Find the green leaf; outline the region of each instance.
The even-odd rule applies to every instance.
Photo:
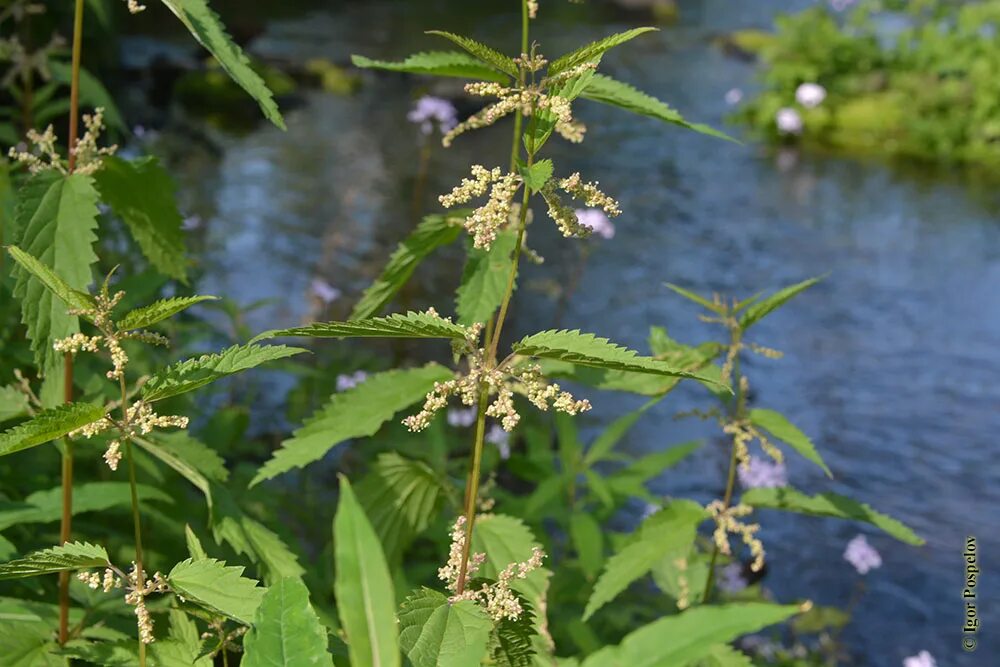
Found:
[[[435,384],[453,377],[450,370],[433,363],[420,368],[390,371],[373,375],[359,385],[347,391],[334,394],[329,403],[307,420],[303,426],[294,432],[259,470],[251,482],[251,486],[293,469],[302,467],[321,458],[334,446],[348,439],[374,435],[382,425],[399,411],[422,400]]]
[[[471,601],[463,600],[451,605],[445,595],[433,590],[423,588],[412,593],[403,603],[399,611],[400,645],[414,667],[463,667],[480,664],[487,652],[487,644],[494,625],[483,609]]]
[[[309,591],[299,578],[284,578],[272,585],[263,597],[257,610],[253,626],[244,639],[244,656],[241,664],[245,667],[305,667],[311,665],[333,667],[332,657],[327,650],[327,633],[309,602]]]
[[[720,644],[711,647],[702,660],[698,662],[689,663],[687,667],[754,667],[752,662],[748,656],[742,652],[726,644]]]
[[[922,545],[925,541],[909,528],[899,521],[876,511],[868,505],[834,493],[823,493],[810,497],[791,487],[761,488],[751,489],[742,495],[741,502],[757,508],[775,509],[811,515],[838,518],[865,522],[877,527],[898,540],[913,545]]]
[[[508,77],[465,53],[450,51],[433,51],[413,54],[400,61],[394,62],[370,59],[359,55],[351,55],[352,64],[360,68],[372,68],[416,74],[486,80],[504,83],[509,81]]]
[[[604,561],[604,549],[603,536],[600,525],[589,513],[576,512],[570,516],[570,534],[573,546],[576,551],[582,568],[587,577],[591,579],[597,575]]]
[[[588,62],[599,61],[603,54],[609,50],[629,41],[642,34],[659,30],[653,27],[641,27],[614,34],[581,47],[555,60],[549,66],[547,73],[551,76]]]
[[[832,473],[816,449],[810,438],[778,412],[765,409],[751,409],[749,416],[751,423],[769,433],[776,438],[786,443],[802,456],[820,467],[832,479]]]
[[[528,336],[512,346],[514,352],[521,355],[564,361],[581,366],[703,380],[707,379],[695,374],[675,368],[649,357],[641,357],[636,351],[614,344],[607,339],[598,337],[593,334],[584,334],[577,330],[550,330]]]
[[[644,483],[662,474],[665,470],[674,466],[700,448],[702,443],[698,441],[692,441],[675,445],[663,450],[654,452],[638,459],[610,475],[608,481],[613,486],[625,480],[638,483]]]
[[[745,330],[802,292],[820,281],[823,277],[814,277],[782,289],[763,300],[752,304],[746,310],[740,320],[740,327]]]
[[[443,501],[452,490],[447,481],[426,464],[420,461],[408,459],[392,452],[379,455],[370,472],[357,487],[357,497],[380,539],[388,561],[395,561],[413,538],[427,529],[430,523],[440,510]]]
[[[223,561],[208,558],[195,560],[188,559],[176,564],[166,578],[172,589],[189,601],[246,625],[251,625],[267,589],[258,586],[256,581],[242,576],[244,568],[239,566],[227,566]]]
[[[645,116],[711,136],[731,141],[736,141],[727,135],[707,125],[689,122],[678,112],[665,103],[639,90],[628,84],[600,74],[594,74],[580,96],[585,99],[617,107],[635,114]]]
[[[398,292],[408,281],[416,268],[429,254],[438,248],[451,243],[458,237],[462,230],[461,224],[452,224],[461,218],[455,213],[447,215],[426,215],[410,235],[398,245],[381,274],[366,290],[350,315],[351,320],[365,319],[376,315]]]
[[[755,602],[713,606],[701,606],[689,609],[680,614],[664,617],[628,634],[618,646],[607,647],[585,659],[580,667],[651,667],[682,666],[710,654],[717,645],[780,622],[801,611],[800,607],[793,605],[779,605]]]
[[[208,559],[208,556],[202,545],[201,541],[189,524],[185,524],[185,539],[189,555],[192,560]]]
[[[0,531],[15,525],[34,523],[52,523],[60,520],[62,508],[62,493],[61,486],[31,493],[22,503],[0,503]],[[74,516],[87,512],[105,512],[115,507],[130,508],[130,485],[126,482],[92,482],[74,486],[72,511]],[[141,484],[137,488],[142,503],[153,501],[167,503],[172,503],[172,498],[159,489]]]
[[[285,123],[270,91],[263,80],[251,67],[247,57],[239,46],[233,42],[216,14],[210,8],[205,0],[161,0],[175,14],[191,33],[215,58],[232,79],[257,101],[265,117],[281,129],[285,129]]]
[[[400,659],[393,584],[378,538],[356,498],[346,477],[340,475],[341,494],[334,522],[334,545],[336,570],[335,589],[338,610],[343,628],[346,632],[351,664],[375,667],[399,667]]]
[[[639,408],[618,418],[611,424],[596,438],[588,449],[583,460],[585,466],[589,467],[598,462],[607,458],[617,444],[627,433],[638,420],[642,416],[651,408],[659,403],[664,397],[660,396],[648,401]]]
[[[512,255],[516,245],[518,236],[513,230],[502,230],[488,250],[482,250],[469,246],[468,257],[463,273],[461,283],[457,291],[456,308],[459,323],[466,326],[476,323],[486,323],[501,305],[514,266]]]
[[[193,296],[189,297],[175,297],[157,301],[151,304],[127,312],[117,323],[119,329],[125,331],[147,328],[164,320],[168,319],[194,305],[205,301],[218,300],[218,297],[210,296]]]
[[[156,269],[166,275],[186,283],[187,271],[182,221],[175,199],[175,185],[169,174],[154,156],[129,161],[116,157],[106,157],[95,175],[96,184],[102,199],[127,226],[145,256]]]
[[[73,403],[42,411],[34,417],[0,434],[0,456],[6,455],[46,443],[61,437],[79,428],[102,418],[105,413],[104,406],[85,403]]]
[[[29,403],[27,395],[17,387],[10,385],[8,386],[0,387],[0,423],[16,418],[24,416],[28,413]]]
[[[527,187],[533,192],[539,192],[552,177],[554,168],[553,163],[551,159],[545,159],[535,163],[529,167],[522,165],[518,165],[518,171]]]
[[[212,482],[224,482],[228,477],[228,471],[222,458],[213,450],[203,443],[190,437],[184,430],[170,433],[157,433],[148,438],[138,437],[134,439],[135,444],[164,463],[186,479],[205,495],[210,513],[213,505]]]
[[[264,363],[304,353],[305,349],[278,345],[263,346],[252,344],[233,346],[216,354],[206,355],[174,364],[153,375],[142,388],[142,397],[149,403],[189,392],[228,376],[256,367]]]
[[[697,526],[707,517],[705,511],[699,504],[685,500],[675,500],[645,520],[638,530],[637,538],[609,559],[588,600],[583,617],[584,622],[604,605],[612,600],[632,583],[647,574],[666,554],[689,551],[695,539]]]
[[[51,348],[54,341],[79,332],[77,316],[68,315],[65,301],[76,307],[89,307],[93,302],[77,293],[85,291],[92,281],[91,268],[97,259],[92,247],[96,239],[98,195],[89,176],[74,174],[66,176],[44,173],[31,176],[19,192],[16,216],[20,230],[19,246],[25,254],[10,253],[16,259],[35,258],[34,271],[21,264],[15,273],[14,296],[21,300],[22,316],[38,366],[48,369],[58,354]],[[48,269],[47,275],[41,267]]]
[[[679,295],[697,304],[714,313],[721,314],[725,312],[725,308],[722,304],[716,303],[694,292],[671,283],[664,283],[665,286]]]
[[[444,31],[431,30],[426,33],[448,39],[468,52],[476,58],[502,72],[516,78],[519,74],[519,69],[514,60],[490,47],[469,38]]]
[[[304,327],[270,331],[259,334],[254,340],[259,340],[276,337],[297,336],[324,338],[371,337],[382,338],[445,338],[465,341],[466,329],[441,317],[426,313],[410,312],[404,314],[395,314],[385,317],[367,318],[342,322],[314,323]]]
[[[64,667],[67,663],[66,658],[58,654],[59,646],[54,639],[52,629],[42,623],[0,622],[0,637],[5,638],[0,643],[0,663],[7,667]]]
[[[87,543],[71,542],[62,545],[34,552],[20,559],[0,564],[0,580],[22,578],[66,571],[108,566],[109,561],[107,553],[103,547]]]
[[[7,250],[20,267],[37,279],[51,292],[61,300],[65,307],[84,309],[92,307],[95,303],[89,294],[72,288],[53,271],[37,259],[15,246],[10,246]]]

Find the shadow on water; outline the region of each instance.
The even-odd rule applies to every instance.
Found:
[[[649,325],[663,325],[678,339],[694,343],[711,334],[690,306],[661,287],[665,280],[695,289],[744,295],[829,272],[830,278],[756,328],[753,339],[786,352],[783,361],[749,360],[757,405],[780,409],[814,438],[837,477],[829,482],[807,464],[791,461],[789,475],[797,488],[847,494],[902,519],[929,541],[919,550],[874,533],[869,539],[883,553],[884,567],[868,575],[868,592],[846,636],[858,664],[889,667],[926,647],[945,665],[983,665],[1000,652],[1000,634],[985,630],[976,657],[960,655],[962,553],[966,534],[976,534],[988,563],[1000,549],[1000,492],[995,465],[1000,427],[1000,226],[995,189],[983,191],[961,177],[877,164],[728,145],[580,103],[580,114],[592,129],[581,149],[556,148],[556,163],[599,180],[625,210],[613,241],[598,241],[563,321],[643,349]],[[309,283],[320,276],[350,297],[332,306],[337,316],[377,272],[391,247],[410,228],[409,198],[420,147],[418,135],[404,120],[405,111],[425,84],[396,76],[366,75],[363,90],[353,98],[313,94],[290,116],[287,134],[265,127],[243,138],[219,137],[223,150],[219,160],[195,151],[181,166],[186,207],[206,221],[199,233],[205,274],[199,289],[249,302],[270,297],[276,302],[258,313],[257,329],[292,324],[310,315]],[[722,124],[727,89],[752,87],[753,67],[727,58],[709,44],[720,30],[769,24],[774,12],[808,2],[683,1],[681,22],[609,55],[603,67],[703,122]],[[513,15],[491,1],[475,16],[448,16],[452,3],[363,2],[276,20],[252,45],[257,53],[288,58],[324,57],[342,63],[354,52],[386,58],[436,46],[421,30],[436,27],[471,31],[493,44],[516,44]],[[790,573],[767,581],[780,599],[811,597],[819,604],[846,604],[857,575],[841,556],[857,525],[767,513],[762,521],[772,572]],[[537,37],[554,51],[632,24],[621,12],[545,1]],[[703,424],[674,420],[672,415],[703,400],[695,387],[682,387],[674,398],[649,413],[627,439],[633,450],[652,449],[708,434]],[[445,192],[482,155],[506,156],[507,128],[464,136],[449,153],[434,149],[428,193]],[[726,455],[719,449],[662,480],[657,492],[708,498],[719,486]],[[533,226],[531,244],[548,258],[544,266],[528,270],[523,284],[568,280],[573,255],[549,225]],[[551,326],[555,304],[542,294],[525,293],[513,312],[516,334]],[[450,262],[421,274],[424,300],[447,301],[462,260],[452,254]],[[599,424],[639,402],[621,395],[600,395],[590,423]],[[456,93],[458,84],[433,84],[438,93]],[[1000,591],[986,578],[981,598]]]

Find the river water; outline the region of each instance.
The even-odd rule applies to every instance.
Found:
[[[663,289],[662,282],[743,295],[829,273],[822,283],[758,326],[753,339],[786,352],[779,362],[756,358],[748,364],[756,405],[779,409],[813,437],[836,476],[831,482],[806,463],[790,461],[789,480],[801,490],[842,492],[903,520],[928,540],[922,549],[865,530],[885,564],[866,577],[867,590],[845,635],[855,664],[890,667],[925,648],[935,654],[941,667],[993,665],[1000,654],[996,580],[991,574],[1000,546],[1000,488],[997,463],[1000,422],[1000,199],[992,189],[951,173],[783,152],[776,155],[754,145],[727,144],[583,102],[576,106],[591,130],[583,147],[554,146],[553,156],[564,172],[579,170],[619,198],[623,211],[613,241],[591,241],[593,251],[559,322],[642,348],[649,325],[664,325],[677,339],[696,343],[712,333],[691,305]],[[317,314],[309,284],[320,277],[346,294],[325,316],[340,316],[378,270],[390,249],[412,224],[410,199],[419,161],[420,139],[404,114],[425,83],[398,76],[365,74],[362,91],[350,98],[313,92],[287,115],[288,133],[263,126],[244,136],[216,136],[221,152],[187,150],[181,166],[185,207],[203,220],[197,236],[206,270],[198,289],[248,302],[275,299],[253,316],[256,329],[287,325]],[[772,0],[681,2],[682,21],[609,54],[601,68],[671,103],[691,119],[722,125],[728,89],[753,87],[753,66],[728,58],[710,43],[713,36],[728,29],[768,25],[775,12],[809,3]],[[297,62],[318,56],[345,63],[350,52],[388,58],[442,46],[420,32],[436,27],[473,34],[496,45],[516,44],[516,15],[503,10],[509,3],[486,2],[465,16],[449,16],[456,2],[358,2],[275,21],[252,46],[260,54]],[[862,529],[857,525],[770,513],[762,519],[772,574],[766,582],[780,600],[810,597],[818,604],[846,605],[859,577],[841,555],[848,540]],[[526,270],[510,329],[518,335],[553,326],[559,309],[545,288],[571,282],[576,255],[547,223],[534,225],[530,242],[548,261]],[[544,0],[535,35],[552,54],[641,20],[609,9]],[[499,128],[461,138],[449,152],[434,149],[425,197],[448,190],[472,161],[505,162],[510,132]],[[672,415],[704,399],[694,387],[684,388],[642,420],[624,444],[635,453],[710,434],[703,424],[675,420]],[[979,594],[985,626],[977,654],[961,652],[963,544],[968,534],[978,538],[986,572]],[[656,484],[656,492],[707,499],[718,494],[725,463],[724,450],[710,447]],[[420,273],[421,298],[444,302],[461,266],[453,254],[443,266]],[[632,396],[592,394],[594,427],[640,402]],[[434,91],[454,94],[457,83]]]

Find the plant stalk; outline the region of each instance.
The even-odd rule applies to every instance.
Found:
[[[468,564],[470,555],[476,505],[478,494],[481,462],[485,436],[485,422],[488,397],[487,390],[483,389],[480,394],[477,412],[476,433],[473,455],[465,500],[465,538],[459,575],[456,584],[456,591],[459,595],[464,591],[468,573]]]
[[[131,437],[125,435],[124,440],[128,469],[136,555],[135,570],[137,586],[141,588],[145,582],[143,563],[143,556],[141,522],[136,476],[136,469]],[[129,415],[128,394],[124,376],[119,378],[121,394],[121,403],[122,421],[126,431],[129,426]],[[140,636],[139,643],[139,667],[146,667],[146,646]]]
[[[68,171],[73,172],[76,162],[75,147],[78,135],[79,97],[84,5],[84,0],[75,0],[72,54],[68,144]],[[65,438],[61,467],[62,505],[60,531],[60,542],[64,544],[70,540],[72,525],[73,449],[70,438]],[[70,581],[68,572],[62,572],[59,578],[59,628],[58,635],[60,644],[65,644],[69,637],[69,609],[70,605],[69,586]],[[64,403],[70,403],[73,398],[73,355],[67,352],[64,356]]]

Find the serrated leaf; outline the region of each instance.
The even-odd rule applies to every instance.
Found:
[[[833,478],[832,473],[816,449],[809,437],[777,411],[763,409],[752,409],[749,414],[749,418],[752,424],[766,431],[776,438],[786,443],[802,456],[820,467],[828,477]]]
[[[452,378],[452,373],[444,367],[432,363],[420,368],[397,370],[376,374],[354,388],[333,395],[326,405],[306,421],[304,425],[293,433],[261,468],[251,482],[251,486],[293,469],[302,467],[323,457],[332,447],[348,439],[374,435],[382,425],[399,411],[422,400],[437,382]]]
[[[635,114],[645,116],[711,136],[731,141],[736,141],[724,133],[707,125],[689,122],[677,111],[665,103],[637,89],[631,85],[601,74],[594,74],[587,83],[586,87],[580,94],[581,98],[617,107]]]
[[[351,664],[375,667],[400,667],[400,658],[393,583],[378,538],[352,490],[349,481],[341,474],[340,497],[334,521],[334,543],[336,574],[335,591],[340,619],[347,638]]]
[[[470,38],[444,31],[432,30],[426,33],[436,35],[451,41],[465,50],[478,59],[502,72],[516,78],[520,71],[514,60],[492,48]]]
[[[611,35],[581,47],[556,59],[549,66],[547,73],[551,76],[585,63],[600,59],[603,54],[609,50],[629,41],[642,34],[659,30],[653,27],[642,27]]]
[[[217,14],[212,11],[205,0],[161,0],[174,13],[191,33],[216,59],[233,80],[257,101],[265,117],[280,129],[286,129],[284,121],[272,94],[261,77],[251,68],[249,60],[242,50],[228,35]]]
[[[517,241],[518,234],[510,229],[499,232],[494,242],[488,250],[476,249],[470,245],[467,260],[460,285],[457,291],[456,308],[459,323],[467,326],[476,323],[485,323],[490,319],[502,303],[513,266],[513,254]]]
[[[900,521],[876,511],[868,505],[834,493],[825,493],[809,496],[791,487],[759,488],[749,490],[740,497],[742,503],[758,508],[775,509],[817,516],[830,517],[866,522],[879,528],[896,539],[911,545],[922,545],[925,541]]]
[[[203,548],[201,541],[189,524],[185,524],[185,540],[189,554],[192,560],[199,560],[208,558],[207,552]]]
[[[106,412],[104,406],[85,403],[73,403],[42,411],[34,417],[0,434],[0,456],[6,455],[46,443],[61,437],[79,428],[102,418]]]
[[[535,163],[529,167],[524,165],[518,165],[518,171],[528,188],[533,192],[537,192],[542,189],[553,175],[554,166],[551,159],[545,159]]]
[[[534,665],[545,665],[550,664],[543,660],[536,649],[535,642],[539,637],[535,629],[534,615],[531,606],[522,595],[514,593],[522,607],[522,614],[515,620],[505,618],[497,624],[490,638],[489,651],[490,655],[489,664],[499,667],[530,667]]]
[[[11,385],[0,387],[0,423],[26,415],[28,413],[29,403],[27,395],[17,387]]]
[[[324,338],[372,337],[381,338],[442,338],[458,340],[465,340],[466,329],[441,317],[426,313],[411,312],[404,314],[395,314],[385,317],[376,317],[340,322],[316,323],[303,327],[270,331],[259,334],[254,341],[277,337],[298,336]]]
[[[745,330],[802,292],[820,281],[823,277],[815,277],[779,290],[767,298],[749,305],[740,320],[740,327]]]
[[[65,299],[72,304],[90,306],[89,297],[80,296],[92,282],[91,267],[98,261],[92,247],[96,239],[98,195],[89,176],[78,174],[64,176],[48,173],[32,175],[18,193],[17,219],[20,232],[19,245],[24,254],[38,260],[34,271],[29,272],[22,264],[15,272],[14,296],[21,300],[23,322],[26,326],[37,365],[48,370],[59,355],[52,348],[52,342],[79,332],[78,318],[68,314]],[[43,279],[40,267],[44,267],[52,274]],[[62,284],[58,286],[52,276],[57,276]],[[12,248],[11,255],[18,259]],[[62,285],[68,286],[67,293]]]
[[[21,268],[37,279],[68,308],[74,308],[83,309],[92,307],[95,303],[89,294],[74,289],[53,271],[34,257],[25,252],[16,246],[9,246],[8,252]]]
[[[59,521],[61,517],[62,503],[62,491],[60,487],[33,492],[22,503],[8,503],[0,502],[0,531],[15,525],[34,523],[49,523]],[[131,499],[129,483],[125,482],[91,482],[74,486],[72,511],[74,516],[87,512],[104,512],[116,507],[129,508]],[[142,503],[151,501],[171,503],[172,498],[156,488],[140,484],[137,489]]]
[[[395,561],[413,538],[423,532],[440,510],[443,501],[452,490],[445,480],[424,462],[405,458],[394,452],[380,454],[370,473],[357,485],[357,496],[380,540],[388,561]]]
[[[186,253],[182,225],[182,217],[177,208],[174,181],[155,157],[146,157],[131,161],[116,157],[106,157],[95,175],[96,184],[102,199],[126,225],[145,256],[159,272],[183,282],[187,281]]]
[[[161,400],[189,392],[228,376],[256,367],[267,362],[285,358],[306,352],[304,349],[278,345],[265,346],[252,344],[233,346],[215,354],[206,355],[174,364],[155,374],[142,386],[142,398],[149,402]]]
[[[257,585],[257,581],[243,577],[244,568],[239,566],[227,566],[224,562],[208,558],[195,560],[188,559],[176,564],[168,575],[167,579],[173,591],[179,594],[189,601],[246,625],[252,624],[258,608],[267,589]]]
[[[451,243],[458,237],[462,230],[461,224],[453,224],[459,213],[455,212],[448,215],[426,215],[410,235],[399,244],[379,277],[366,289],[361,298],[352,311],[349,319],[356,320],[373,317],[389,302],[408,281],[416,268],[428,255],[438,248]]]
[[[117,323],[119,329],[125,331],[147,328],[164,320],[168,319],[194,305],[205,301],[218,300],[218,297],[210,296],[192,296],[190,297],[175,297],[157,301],[146,306],[131,310],[122,317]]]
[[[599,609],[612,600],[632,583],[647,574],[666,554],[689,551],[694,542],[697,527],[706,517],[705,511],[699,504],[686,500],[674,500],[645,520],[637,531],[637,538],[609,559],[594,588],[585,608],[583,620],[587,620]]]
[[[0,580],[22,578],[66,571],[108,566],[108,555],[103,547],[87,543],[71,542],[62,545],[34,552],[19,559],[0,564]]]
[[[305,667],[311,665],[333,667],[332,657],[327,650],[327,634],[309,601],[309,591],[299,578],[286,578],[278,581],[267,590],[257,610],[253,626],[244,639],[244,656],[241,664],[245,667]]]
[[[480,60],[465,53],[452,51],[432,51],[413,54],[400,61],[395,62],[371,59],[358,55],[351,55],[352,64],[361,68],[372,68],[407,73],[494,81],[500,83],[509,82],[509,77],[484,64]]]
[[[720,643],[729,641],[782,621],[801,611],[800,607],[793,605],[779,605],[754,602],[724,605],[695,607],[676,615],[664,617],[628,634],[619,645],[607,647],[585,659],[580,667],[649,667],[682,666],[707,655]]]
[[[681,370],[649,357],[642,357],[637,352],[613,343],[607,339],[598,337],[593,334],[584,334],[577,330],[550,330],[528,336],[512,346],[514,352],[521,355],[564,361],[578,365],[606,369],[702,380],[712,382],[708,379],[693,373]]]
[[[672,283],[664,283],[665,286],[679,295],[701,306],[710,311],[721,315],[725,310],[723,305],[712,301],[692,291]]]
[[[486,654],[490,634],[494,624],[482,608],[466,599],[452,605],[444,594],[433,590],[423,588],[412,593],[403,603],[398,614],[400,632],[399,639],[400,645],[414,667],[464,667],[468,665],[479,665]]]

